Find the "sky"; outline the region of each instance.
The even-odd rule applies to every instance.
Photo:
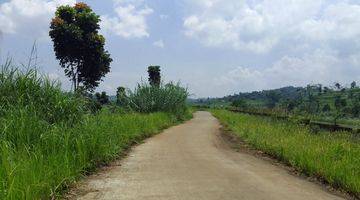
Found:
[[[106,48],[113,59],[111,70],[97,90],[114,94],[118,86],[132,88],[141,80],[147,80],[147,65],[160,65],[164,81],[179,81],[188,88],[193,98],[206,97],[218,97],[241,92],[276,88],[286,86],[305,86],[309,84],[317,84],[332,85],[337,82],[347,85],[360,79],[360,1],[355,0],[200,0],[84,0],[101,18],[101,33],[106,37]],[[57,6],[65,4],[74,5],[77,0],[0,0],[0,64],[10,57],[20,64],[26,63],[34,42],[37,48],[37,63],[40,70],[51,78],[61,81],[64,90],[70,90],[71,82],[66,78],[55,57],[52,46],[52,42],[48,35],[49,25]]]

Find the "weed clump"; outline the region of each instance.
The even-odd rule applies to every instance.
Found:
[[[181,87],[180,83],[175,84],[171,82],[166,84],[161,84],[156,87],[150,84],[144,83],[139,83],[133,92],[129,90],[127,96],[128,100],[126,101],[130,109],[134,111],[143,113],[162,112],[166,112],[174,114],[179,117],[185,115],[187,111],[187,106],[186,101],[189,95],[187,88]]]

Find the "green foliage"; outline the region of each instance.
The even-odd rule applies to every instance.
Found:
[[[267,108],[274,108],[279,101],[281,97],[279,93],[276,91],[269,91],[265,93],[266,97],[266,104]]]
[[[148,78],[150,85],[155,87],[159,87],[161,83],[161,79],[160,66],[149,66],[148,68],[148,72],[149,78]]]
[[[285,111],[291,112],[299,105],[299,101],[298,100],[286,99],[285,100],[281,100],[280,105],[281,108],[287,110]]]
[[[341,90],[341,88],[342,88],[340,83],[336,82],[334,85],[337,90]]]
[[[119,87],[117,88],[116,97],[116,101],[117,105],[124,108],[125,107],[128,105],[128,100],[126,92],[126,88],[124,87]]]
[[[331,111],[331,108],[329,104],[325,104],[327,105],[324,105],[322,110],[323,112],[327,112]]]
[[[351,84],[350,88],[352,89],[356,88],[357,84],[356,81],[353,81]]]
[[[99,93],[98,92],[96,93],[95,94],[96,101],[101,105],[105,105],[110,103],[109,97],[104,90],[103,92]]]
[[[334,104],[336,109],[339,110],[344,108],[344,106],[345,108],[347,104],[346,99],[344,99],[339,95],[338,95],[335,97]]]
[[[360,146],[357,140],[353,138],[351,134],[346,132],[339,132],[333,133],[322,131],[315,127],[313,128],[282,120],[278,120],[271,118],[242,114],[238,114],[222,110],[212,110],[213,114],[225,125],[246,142],[250,144],[254,147],[278,158],[286,162],[302,172],[315,176],[321,177],[335,187],[339,186],[346,190],[355,194],[360,195]]]
[[[24,115],[30,115],[34,118],[44,121],[51,124],[56,123],[74,123],[80,121],[84,112],[84,107],[85,102],[83,98],[79,98],[69,93],[65,93],[61,91],[60,85],[57,81],[53,81],[41,75],[35,69],[23,70],[23,71],[13,66],[10,61],[2,65],[0,70],[0,117],[9,117],[13,120]]]
[[[335,124],[339,122],[339,121],[353,125],[356,120],[356,125],[360,124],[360,90],[355,81],[350,84],[350,87],[345,87],[335,83],[333,87],[325,87],[321,84],[309,85],[304,88],[302,87],[286,87],[277,89],[260,91],[245,93],[241,93],[221,98],[215,98],[199,99],[191,102],[192,104],[200,106],[204,105],[212,107],[228,107],[230,106],[237,107],[229,104],[241,99],[245,101],[248,107],[247,109],[242,108],[242,111],[251,112],[255,110],[258,113],[269,113],[269,109],[271,109],[270,113],[281,112],[276,115],[281,115],[283,114],[311,119],[315,119],[318,121],[322,121],[331,122]]]
[[[75,92],[80,85],[81,83],[84,88],[91,90],[97,87],[102,77],[110,71],[110,64],[112,61],[108,52],[104,50],[105,40],[103,36],[98,33],[100,18],[100,17],[93,12],[90,7],[83,3],[77,3],[74,7],[68,6],[59,6],[51,23],[49,34],[54,44],[54,49],[56,57],[59,61],[61,66],[65,71],[65,75],[69,77],[73,83]]]
[[[300,111],[304,111],[309,114],[313,114],[319,112],[320,106],[319,95],[322,91],[322,86],[320,85],[307,85],[307,86],[301,97],[301,102],[302,102],[299,108]]]
[[[96,115],[90,115],[85,113],[87,101],[82,97],[61,91],[59,84],[39,75],[36,70],[28,70],[23,72],[17,69],[12,68],[10,62],[1,67],[0,78],[0,188],[0,199],[55,199],[82,174],[90,171],[100,164],[108,162],[116,158],[132,144],[141,140],[177,122],[177,118],[173,115],[165,113],[139,114],[127,114],[123,112],[118,113],[119,110],[105,109]]]
[[[236,100],[232,102],[231,106],[239,108],[244,109],[248,108],[248,105],[246,101],[247,100],[241,99],[237,100]]]
[[[0,199],[47,199],[61,194],[62,190],[77,179],[84,172],[92,171],[98,164],[108,162],[116,158],[133,143],[138,142],[147,137],[175,123],[176,119],[170,115],[164,113],[144,114],[124,114],[100,113],[95,116],[88,116],[82,123],[72,127],[65,126],[60,124],[52,125],[45,123],[26,113],[16,119],[15,123],[11,123],[8,118],[0,123],[0,129],[8,135],[13,135],[13,138],[18,141],[19,147],[16,148],[13,141],[3,138],[0,142],[0,156],[2,160],[0,162]],[[31,141],[26,143],[30,138],[31,134]]]
[[[174,113],[180,116],[187,112],[187,108],[186,101],[189,95],[187,89],[183,87],[181,87],[180,83],[175,84],[171,82],[167,84],[161,84],[157,87],[155,87],[146,83],[141,83],[136,87],[134,91],[129,91],[128,98],[128,107],[135,111],[144,113],[159,112],[159,111],[164,112]]]

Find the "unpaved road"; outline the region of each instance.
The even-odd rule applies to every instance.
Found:
[[[207,112],[196,112],[193,120],[166,130],[162,133],[145,141],[145,143],[134,148],[128,157],[116,163],[111,167],[87,178],[76,190],[78,194],[74,199],[112,199],[137,200],[141,199],[152,200],[168,199],[175,200],[224,200],[228,199],[259,200],[308,200],[343,199],[324,190],[321,186],[292,175],[285,169],[274,165],[267,161],[245,153],[236,152],[229,148],[220,138],[220,126],[217,120]]]

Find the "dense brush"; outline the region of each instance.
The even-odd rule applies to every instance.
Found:
[[[136,87],[134,91],[128,91],[128,106],[133,110],[144,113],[159,112],[167,112],[175,114],[181,117],[187,110],[186,101],[189,95],[187,88],[181,87],[180,83],[175,84],[171,82],[167,84],[162,84],[159,86],[152,86],[146,83],[141,83]]]

